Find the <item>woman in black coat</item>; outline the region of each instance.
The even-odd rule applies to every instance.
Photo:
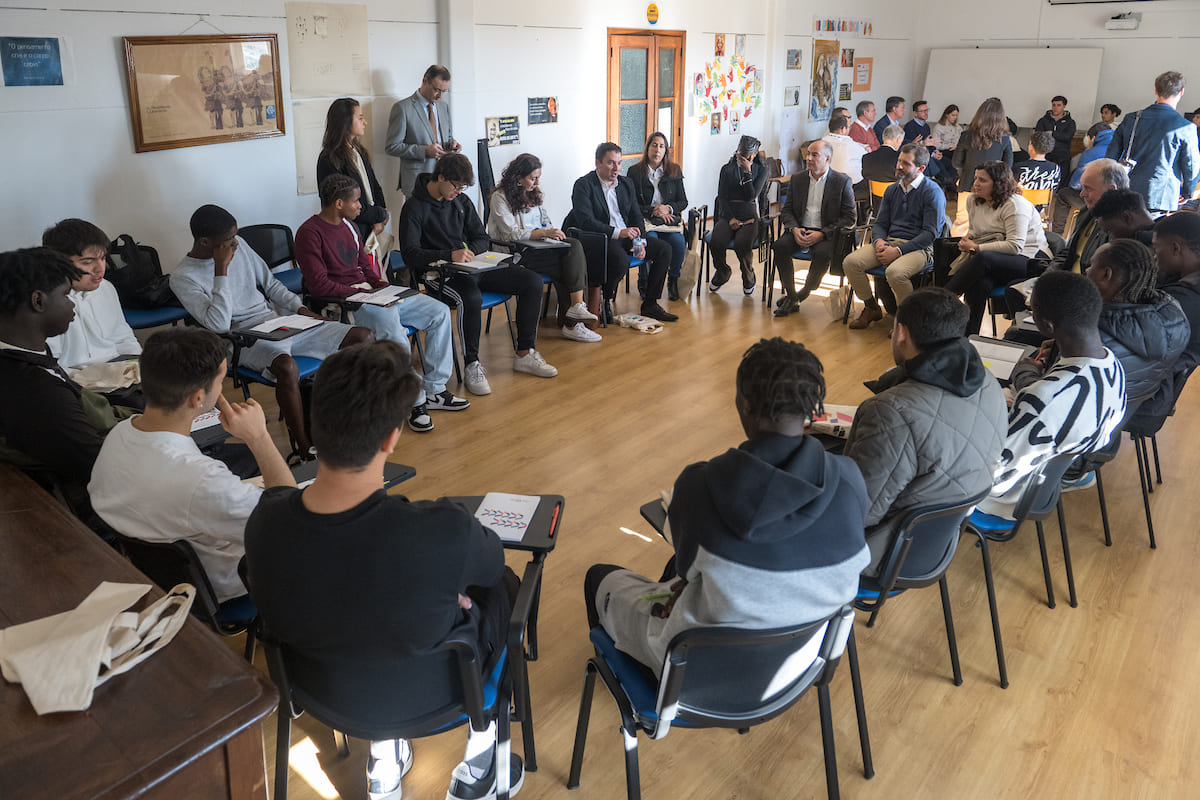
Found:
[[[688,204],[681,169],[671,160],[669,144],[665,135],[655,131],[648,139],[642,160],[629,169],[628,176],[633,183],[638,201],[647,225],[682,225],[683,213]],[[671,247],[672,259],[668,272],[668,298],[673,301],[679,301],[678,280],[686,252],[686,241],[682,232],[649,231],[648,235],[661,239]],[[647,267],[644,263],[639,269],[639,289],[644,285]]]
[[[385,229],[389,216],[382,188],[377,180],[368,154],[359,141],[366,129],[366,121],[359,102],[351,98],[339,98],[332,103],[327,113],[327,121],[322,150],[318,158],[316,169],[318,185],[331,174],[342,174],[354,180],[360,188],[361,211],[354,221],[360,233],[360,242],[364,242],[371,233],[381,233]]]
[[[714,293],[730,279],[732,272],[727,263],[727,249],[732,246],[739,262],[744,294],[752,295],[756,282],[753,264],[753,246],[761,217],[760,200],[768,177],[766,167],[759,152],[760,142],[755,137],[743,135],[734,156],[721,168],[718,186],[717,205],[710,247],[714,265],[714,273],[709,288]]]

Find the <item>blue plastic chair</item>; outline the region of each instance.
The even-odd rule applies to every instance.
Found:
[[[153,309],[130,309],[122,308],[123,316],[131,328],[136,330],[156,327],[166,325],[173,325],[182,320],[186,320],[189,316],[187,311],[181,307],[173,306],[167,306]]]
[[[302,293],[302,274],[299,268],[286,269],[274,274],[274,277],[278,280],[291,292],[298,295]]]

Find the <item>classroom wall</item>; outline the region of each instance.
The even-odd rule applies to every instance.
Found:
[[[95,220],[111,235],[127,232],[157,247],[168,271],[191,245],[186,221],[196,206],[213,201],[226,207],[244,224],[281,221],[295,228],[317,209],[315,195],[297,196],[284,0],[208,0],[205,23],[180,0],[125,0],[117,12],[110,0],[71,0],[70,9],[0,9],[0,29],[7,35],[64,36],[66,87],[0,87],[0,147],[8,154],[5,177],[10,189],[0,201],[0,249],[37,244],[42,228],[67,215]],[[568,0],[367,0],[373,92],[369,136],[379,178],[395,209],[397,162],[383,152],[388,112],[394,100],[412,93],[427,65],[443,59],[454,73],[450,96],[456,135],[472,159],[486,116],[518,113],[522,124],[520,144],[491,150],[496,174],[516,154],[529,150],[545,160],[543,186],[556,222],[566,215],[572,181],[592,168],[594,147],[606,138],[607,28],[649,29],[644,0],[615,0],[607,4]],[[218,32],[276,33],[280,42],[286,136],[276,138],[136,154],[133,149],[121,36]],[[824,133],[824,124],[807,122],[813,15],[824,11],[873,20],[877,35],[869,39],[842,38],[842,45],[876,58],[871,97],[880,101],[890,93],[912,95],[916,21],[884,0],[853,0],[828,10],[815,0],[742,0],[734,15],[725,0],[663,0],[656,29],[687,32],[685,83],[712,57],[713,35],[725,32],[730,54],[735,33],[747,34],[747,60],[764,70],[764,108],[742,124],[742,131],[762,138],[767,154],[794,158],[798,142]],[[726,133],[713,137],[686,107],[683,166],[692,203],[712,203],[719,167],[731,154],[737,138]],[[526,98],[548,95],[560,98],[559,124],[526,126]],[[784,85],[802,86],[801,105],[784,113],[782,98]],[[803,49],[802,69],[784,72],[785,49]]]
[[[930,48],[976,46],[1003,48],[1036,47],[1097,47],[1103,49],[1098,93],[1095,99],[1096,119],[1076,120],[1081,131],[1097,120],[1100,104],[1114,102],[1126,112],[1142,108],[1154,101],[1153,78],[1170,68],[1181,71],[1193,82],[1179,109],[1190,111],[1200,105],[1200,4],[1190,0],[1158,0],[1154,2],[1050,5],[1044,0],[1009,0],[1003,3],[977,3],[965,14],[963,0],[921,0],[921,23],[914,35],[918,51],[914,86],[924,86]],[[1141,27],[1135,31],[1106,31],[1104,24],[1111,16],[1126,12],[1142,13]],[[1053,75],[1044,76],[1046,103],[1057,92]],[[1032,126],[1036,119],[1014,119],[1020,126]],[[975,110],[962,109],[966,121]]]

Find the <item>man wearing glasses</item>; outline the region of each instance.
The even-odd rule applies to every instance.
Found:
[[[448,90],[451,76],[447,67],[432,64],[426,71],[419,88],[409,97],[395,103],[390,111],[385,152],[400,159],[399,187],[407,200],[412,195],[418,175],[432,171],[437,160],[450,153],[461,152],[461,145],[454,139],[449,108],[443,97]]]
[[[437,261],[466,264],[489,249],[489,238],[472,202],[460,192],[475,183],[473,168],[465,156],[456,153],[441,156],[431,172],[419,175],[411,196],[402,209],[399,222],[400,251],[405,265],[420,272]],[[542,280],[537,273],[516,265],[502,267],[472,272],[450,270],[444,285],[440,285],[440,277],[429,281],[437,296],[458,311],[457,322],[464,352],[466,388],[474,395],[485,395],[491,392],[484,367],[479,360],[479,340],[481,329],[481,290],[516,295],[516,351],[513,370],[545,378],[554,377],[558,372],[534,349],[541,304]]]

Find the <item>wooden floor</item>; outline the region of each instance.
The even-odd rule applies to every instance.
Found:
[[[1164,483],[1151,498],[1160,548],[1149,550],[1133,449],[1127,445],[1104,471],[1115,544],[1104,547],[1095,489],[1068,494],[1065,501],[1080,607],[1069,608],[1056,523],[1046,524],[1059,607],[1047,608],[1033,527],[992,551],[1011,686],[1000,689],[978,550],[966,537],[948,574],[965,684],[953,687],[937,590],[911,591],[890,601],[874,629],[856,629],[877,774],[870,782],[863,777],[848,676],[843,666],[831,687],[841,789],[847,798],[1191,798],[1199,795],[1200,768],[1192,754],[1200,733],[1200,700],[1190,693],[1200,665],[1200,581],[1194,580],[1200,552],[1191,477],[1200,472],[1196,422],[1200,391],[1191,391],[1160,437]],[[656,576],[671,551],[638,516],[638,506],[672,483],[682,467],[737,445],[743,439],[733,406],[735,369],[743,351],[760,337],[781,336],[805,342],[825,363],[829,403],[858,403],[869,394],[862,384],[892,364],[886,328],[852,331],[830,320],[822,298],[812,297],[797,315],[776,321],[756,298],[743,298],[736,279],[720,292],[669,305],[682,319],[653,337],[610,326],[599,345],[568,342],[547,321],[537,347],[560,372],[552,381],[510,372],[511,347],[501,325],[484,337],[482,355],[494,391],[463,414],[434,413],[435,432],[403,435],[394,460],[416,466],[417,476],[399,488],[412,499],[487,492],[560,493],[567,497],[559,547],[547,562],[541,612],[541,658],[530,667],[540,770],[527,775],[521,798],[619,798],[625,793],[622,752],[613,703],[598,688],[580,789],[565,789],[588,645],[581,593],[582,577],[590,564],[611,561]],[[826,793],[815,695],[803,698],[789,713],[742,736],[726,731],[673,731],[666,739],[641,745],[642,787],[646,798],[816,798]],[[305,716],[293,725],[289,798],[364,798],[366,743],[352,740],[350,758],[337,759],[329,730]],[[465,730],[415,742],[415,765],[402,784],[405,799],[444,798],[451,771],[461,756]],[[268,765],[275,750],[273,717],[265,732]],[[619,310],[635,310],[635,302],[622,293]]]

